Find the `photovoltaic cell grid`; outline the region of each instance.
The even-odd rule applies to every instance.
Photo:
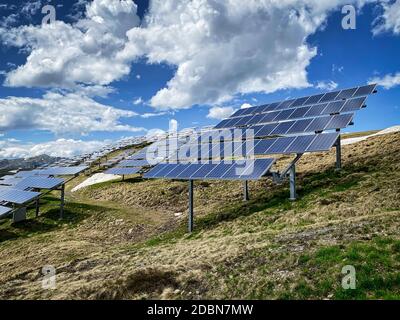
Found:
[[[139,172],[141,168],[124,168],[114,167],[116,168],[111,168],[105,171],[106,174],[123,175],[130,175],[135,174]]]
[[[8,214],[12,209],[7,207],[1,206],[0,207],[0,216],[2,216]]]
[[[150,165],[148,161],[146,160],[125,160],[120,162],[119,162],[118,166],[123,167],[141,167],[148,166]]]
[[[40,196],[40,192],[35,192],[19,190],[11,188],[3,188],[1,189],[0,190],[0,202],[8,202],[16,204],[24,204],[33,200],[39,197]]]
[[[211,144],[187,145],[181,148],[178,159],[180,161],[219,159],[229,159],[242,158],[254,155],[255,156],[279,154],[303,153],[321,151],[329,151],[335,144],[339,137],[339,133],[326,133],[288,137],[273,138],[264,140],[242,141],[237,141],[223,142]]]
[[[233,138],[238,139],[247,139],[252,136],[256,138],[278,135],[290,135],[307,133],[312,132],[316,132],[335,129],[342,129],[347,127],[353,120],[354,114],[350,113],[351,114],[345,114],[312,118],[295,120],[288,121],[284,122],[253,126],[237,131],[234,129],[224,129],[216,131],[215,135],[220,135],[222,141],[226,141]],[[203,139],[200,137],[198,141],[203,142],[208,139]],[[241,136],[237,134],[241,132]],[[238,136],[234,136],[235,133]]]
[[[29,188],[42,189],[47,189],[49,190],[54,189],[64,184],[65,182],[63,179],[59,178],[34,177],[28,177],[26,178],[20,179],[20,181],[13,186],[17,189],[19,189],[24,190]]]
[[[74,167],[52,167],[45,169],[36,171],[38,175],[61,176],[76,175],[84,171],[89,168],[86,166],[78,166]]]
[[[217,129],[248,126],[260,124],[273,123],[296,119],[300,119],[323,116],[342,113],[346,113],[359,110],[365,105],[366,97],[362,97],[345,101],[344,100],[328,103],[318,104],[310,106],[271,112],[253,115],[248,115],[240,117],[229,118],[222,121],[214,128]]]
[[[324,102],[329,102],[360,97],[367,96],[371,94],[375,91],[377,85],[374,84],[364,86],[341,90],[342,91],[329,92],[324,94],[320,94],[312,96],[278,102],[273,103],[255,107],[243,109],[238,110],[232,117],[242,116],[257,113],[273,111],[305,106],[316,104]]]
[[[146,178],[162,178],[184,180],[194,180],[198,179],[205,180],[215,179],[222,180],[257,180],[266,174],[274,163],[276,159],[254,159],[256,160],[234,161],[230,162],[208,163],[169,164],[165,163],[159,164],[143,176]]]

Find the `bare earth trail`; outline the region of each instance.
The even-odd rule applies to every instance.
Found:
[[[390,133],[343,147],[343,171],[334,171],[335,152],[305,155],[298,165],[299,200],[293,203],[288,200],[288,183],[278,186],[267,180],[250,183],[251,201],[242,203],[242,185],[235,182],[196,182],[195,187],[195,232],[191,235],[186,234],[187,202],[187,183],[163,180],[145,181],[135,178],[122,182],[116,181],[90,187],[73,194],[68,194],[67,217],[64,221],[57,221],[57,203],[50,196],[38,220],[31,219],[22,225],[11,225],[5,221],[0,222],[0,298],[7,299],[84,299],[192,298],[220,299],[225,298],[285,298],[290,299],[307,298],[330,299],[353,298],[400,298],[400,133]],[[355,266],[357,271],[357,289],[347,293],[340,287],[341,267],[349,264]],[[41,267],[52,264],[57,270],[57,288],[53,290],[42,289]],[[281,167],[289,160],[284,156],[276,166]]]

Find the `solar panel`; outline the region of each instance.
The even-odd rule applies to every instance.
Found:
[[[353,97],[354,93],[356,92],[358,88],[352,88],[350,89],[342,90],[338,96],[337,99],[348,99],[352,97]]]
[[[77,166],[75,167],[53,167],[41,170],[38,171],[38,174],[43,175],[54,175],[52,176],[61,175],[76,175],[84,171],[89,168],[86,166]]]
[[[375,90],[377,85],[375,84],[372,84],[368,85],[359,87],[353,96],[353,97],[366,96],[372,94]]]
[[[222,162],[218,164],[204,177],[207,179],[216,179],[220,178],[232,167],[232,163],[228,163]]]
[[[340,91],[336,91],[334,92],[330,92],[325,94],[323,98],[319,101],[320,103],[325,102],[327,102],[334,101],[338,95],[339,95]]]
[[[302,120],[297,120],[293,126],[287,131],[287,134],[291,134],[305,132],[307,127],[309,126],[313,119],[300,119]]]
[[[7,207],[1,206],[0,207],[0,216],[3,216],[9,213],[9,211],[10,213],[12,209]]]
[[[120,166],[127,167],[142,167],[150,165],[148,164],[150,163],[146,160],[124,160],[119,163]]]
[[[272,154],[277,153],[277,154],[284,153],[284,152],[289,145],[295,140],[295,137],[284,137],[282,138],[278,138],[274,144],[267,150],[268,154]]]
[[[329,103],[328,105],[323,111],[324,114],[328,114],[339,113],[343,106],[344,106],[345,102],[345,100],[340,100],[342,101],[337,101]]]
[[[306,152],[310,152],[323,151],[329,150],[336,142],[339,136],[339,133],[328,133],[326,134],[318,134],[310,145],[307,149]]]
[[[302,97],[304,98],[299,98],[295,100],[295,101],[292,105],[292,107],[296,107],[304,105],[305,102],[307,101],[308,97]]]
[[[319,118],[314,118],[312,122],[310,124],[306,129],[306,131],[310,132],[313,131],[320,131],[324,130],[324,129],[331,119],[330,117],[321,117]]]
[[[173,178],[179,176],[179,175],[183,170],[187,168],[187,164],[183,164],[179,163],[173,165],[173,169],[168,172],[168,173],[163,176],[166,178]]]
[[[268,172],[274,163],[276,159],[256,159],[252,165],[250,164],[249,166],[249,161],[246,161],[246,167],[243,172],[240,176],[239,179],[244,180],[258,180]]]
[[[358,98],[347,100],[341,110],[341,112],[345,112],[356,111],[362,108],[365,104],[366,98],[368,97],[360,97]]]
[[[304,136],[300,136],[296,137],[292,144],[284,151],[287,153],[304,153],[307,149],[316,136],[314,135],[308,135]]]
[[[290,128],[290,127],[294,125],[294,121],[288,121],[290,122],[285,122],[279,123],[277,127],[271,132],[271,135],[276,135],[285,134]]]
[[[33,200],[40,196],[40,192],[35,192],[19,190],[11,188],[6,188],[8,189],[0,189],[0,202],[8,202],[16,204],[24,204]]]
[[[36,175],[39,171],[40,170],[33,170],[29,171],[20,171],[15,174],[15,177],[28,177]]]
[[[160,163],[143,175],[144,178],[152,178],[156,177],[159,172],[168,166],[168,163]]]
[[[345,114],[341,115],[337,115],[333,117],[332,118],[326,126],[325,128],[326,130],[333,129],[338,129],[343,128],[348,126],[352,120],[353,116],[353,114]]]
[[[289,110],[284,110],[280,112],[277,116],[277,117],[274,118],[274,121],[280,121],[288,119],[290,116],[294,111],[293,109],[287,109]]]
[[[266,154],[266,151],[270,148],[273,143],[275,143],[276,139],[269,139],[265,140],[260,140],[256,145],[254,149],[254,154],[258,154],[258,155],[262,154]]]
[[[327,104],[326,102],[325,104],[321,104],[315,105],[310,107],[309,111],[306,113],[304,117],[313,117],[321,115],[325,108],[326,108]]]
[[[306,105],[315,104],[319,102],[324,95],[325,94],[317,94],[319,95],[310,96],[306,101],[304,105]]]
[[[199,163],[195,163],[197,164],[190,164],[186,166],[186,169],[182,170],[177,177],[179,179],[188,179],[203,165]]]
[[[18,182],[15,186],[16,189],[19,189],[24,190],[29,188],[44,189],[48,189],[48,190],[56,188],[60,186],[65,183],[63,179],[57,178],[52,178],[33,176],[34,177],[30,177],[24,178]]]
[[[212,170],[217,166],[217,164],[211,163],[205,163],[194,173],[190,176],[190,179],[204,179],[205,176]]]
[[[140,170],[140,168],[126,168],[114,167],[116,168],[111,168],[105,171],[106,174],[123,175],[130,175],[138,173]]]

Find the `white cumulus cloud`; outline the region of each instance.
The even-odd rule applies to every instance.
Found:
[[[208,112],[207,118],[220,120],[226,118],[228,118],[234,111],[235,110],[231,107],[213,107],[209,109],[209,114]]]
[[[384,11],[382,17],[378,19],[373,32],[375,35],[379,34],[383,32],[392,32],[397,35],[400,34],[400,1],[398,0],[394,2],[383,1],[382,4]]]
[[[319,81],[315,86],[317,89],[331,91],[337,88],[338,86],[339,85],[335,82],[331,80],[329,81]]]
[[[370,79],[369,83],[373,84],[374,83],[378,83],[378,84],[386,89],[390,89],[399,85],[400,85],[400,72],[398,72],[394,74],[388,74],[382,77],[377,77]]]
[[[76,93],[64,93],[48,92],[41,98],[9,97],[0,100],[0,131],[4,131],[20,129],[26,129],[45,130],[50,131],[56,134],[85,134],[95,131],[128,131],[135,132],[145,130],[142,128],[138,128],[122,124],[119,119],[137,116],[135,112],[115,108],[101,104],[89,97]]]
[[[69,157],[95,151],[106,145],[108,141],[87,141],[68,139],[58,139],[56,140],[37,144],[29,143],[20,143],[10,140],[0,141],[0,158],[22,158],[38,156],[45,154],[54,157]]]

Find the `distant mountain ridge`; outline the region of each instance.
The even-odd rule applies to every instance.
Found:
[[[53,157],[43,154],[45,155],[41,155],[29,158],[7,159],[0,159],[0,175],[2,171],[3,172],[20,169],[26,170],[29,169],[33,169],[46,164],[51,164],[55,162],[60,160],[61,158],[57,157]]]

